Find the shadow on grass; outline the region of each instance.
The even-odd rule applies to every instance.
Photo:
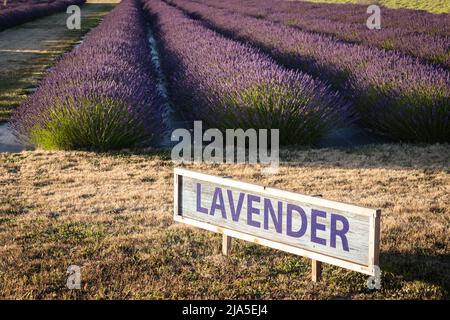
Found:
[[[385,144],[363,145],[357,148],[351,147],[342,147],[314,148],[310,146],[296,146],[280,147],[280,168],[302,168],[306,167],[310,168],[337,169],[375,169],[398,170],[406,169],[417,170],[423,170],[424,175],[434,175],[442,171],[447,172],[450,165],[450,144],[419,144],[397,143],[389,143]],[[77,150],[95,152],[104,156],[127,157],[135,155],[149,157],[159,157],[163,160],[167,161],[171,160],[171,147],[156,147],[152,148],[136,147],[127,149],[107,151],[89,150]],[[245,164],[248,166],[254,166],[254,164]],[[225,163],[222,165],[234,165]],[[187,163],[188,166],[194,163]],[[219,164],[210,164],[214,166]]]
[[[414,281],[418,281],[438,286],[442,288],[444,292],[444,299],[450,299],[450,254],[444,254],[420,253],[420,252],[409,254],[410,253],[390,252],[380,252],[380,258],[382,270],[382,278],[383,286],[396,286],[397,280]]]

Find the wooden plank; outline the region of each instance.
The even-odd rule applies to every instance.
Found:
[[[364,215],[371,217],[376,211],[375,209],[367,208],[343,203],[312,196],[303,195],[273,188],[270,188],[248,183],[230,179],[226,179],[180,168],[175,168],[173,173],[186,177],[195,178],[203,181],[207,181],[225,186],[234,187],[241,189],[252,190],[258,192],[263,192],[268,195],[279,196],[283,198],[300,202],[306,202],[312,205],[314,205],[331,208],[336,208],[343,211]]]
[[[219,227],[211,224],[188,218],[179,215],[174,218],[175,221],[214,232],[228,235],[235,238],[262,245],[275,249],[312,259],[319,260],[319,261],[337,266],[369,275],[375,275],[372,268],[343,260],[316,253],[266,239],[260,238],[237,231]]]
[[[318,282],[321,280],[322,276],[322,263],[319,261],[313,259],[312,261],[311,259],[312,265],[312,281],[314,282]]]
[[[371,235],[371,243],[369,255],[372,259],[373,260],[369,261],[369,265],[374,266],[379,266],[379,262],[380,240],[380,228],[381,210],[377,210],[376,214],[373,216],[371,226],[371,231],[374,235]]]
[[[283,224],[283,230],[279,232],[269,216],[267,228],[263,225],[265,220],[263,216],[263,199],[269,199],[277,212],[277,204],[281,198],[277,198],[260,192],[249,191],[251,194],[260,197],[261,201],[252,205],[260,213],[255,215],[255,220],[259,219],[258,223],[260,227],[255,227],[249,219],[247,213],[249,209],[247,201],[242,202],[241,212],[238,223],[232,219],[229,209],[225,220],[218,210],[214,215],[197,212],[197,184],[201,184],[201,207],[207,209],[211,208],[214,193],[217,187],[223,187],[222,197],[226,208],[230,208],[231,202],[226,194],[230,191],[235,204],[242,194],[247,194],[247,190],[235,188],[228,190],[225,186],[183,176],[181,191],[182,197],[181,205],[184,217],[200,220],[226,228],[236,230],[263,238],[274,240],[286,244],[340,258],[361,264],[367,264],[369,259],[369,228],[370,220],[367,216],[344,212],[337,209],[332,210],[333,214],[345,215],[352,227],[347,234],[348,242],[350,246],[348,251],[345,250],[339,237],[336,240],[336,248],[330,247],[331,235],[331,229],[330,208],[312,206],[303,202],[289,201],[290,204],[298,205],[305,211],[306,221],[298,214],[291,215],[292,226],[307,225],[304,236],[298,238],[286,236],[286,223]],[[327,245],[315,243],[310,240],[313,236],[312,223],[312,210],[319,210],[323,212],[328,212],[327,218],[317,218],[318,222],[325,226],[325,231],[316,231],[316,236],[325,239]],[[288,202],[283,199],[282,205],[285,209]],[[285,212],[281,219],[287,221]]]
[[[378,265],[379,241],[379,225],[380,211],[298,194],[204,174],[183,169],[175,168],[175,176],[179,177],[175,190],[176,196],[174,202],[178,204],[178,213],[174,215],[175,220],[208,230],[224,234],[223,239],[223,254],[229,254],[230,236],[307,257],[319,263],[324,262],[374,276],[374,265]],[[296,207],[301,210],[294,214],[288,208]],[[292,232],[297,227],[298,235]]]
[[[374,259],[372,265],[374,265],[379,266],[380,262],[379,260],[380,250],[380,244],[381,238],[380,240],[381,232],[381,210],[377,210],[377,212],[375,218],[374,227],[375,225],[374,234],[375,232],[374,239],[374,246],[373,255]]]
[[[232,243],[232,237],[229,236],[225,234],[222,234],[222,254],[226,256],[227,256],[231,253]]]
[[[177,174],[174,174],[174,216],[180,215],[179,214],[179,200],[180,196],[179,187],[179,182],[181,178],[182,177]]]

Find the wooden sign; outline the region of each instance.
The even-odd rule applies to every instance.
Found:
[[[380,210],[370,209],[361,207],[261,186],[177,168],[174,171],[174,220],[208,230],[224,234],[224,254],[228,253],[232,237],[263,245],[313,259],[313,277],[320,277],[320,261],[374,276],[379,256]]]

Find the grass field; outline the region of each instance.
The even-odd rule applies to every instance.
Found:
[[[450,13],[450,2],[446,0],[307,0],[310,2],[335,3],[349,3],[372,4],[378,4],[386,7],[395,9],[402,8],[421,10],[428,11],[432,13]]]
[[[65,52],[70,51],[75,43],[79,41],[85,33],[98,24],[99,20],[113,8],[114,4],[88,4],[82,5],[82,17],[81,30],[68,30],[66,26],[66,20],[68,16],[65,12],[55,14],[0,32],[0,65],[2,69],[0,76],[0,123],[7,121],[14,110],[37,85],[43,74],[48,67],[54,64],[55,60]]]
[[[259,167],[244,165],[188,165],[192,169],[219,175],[230,175],[237,179],[307,194],[321,194],[326,198],[382,209],[381,253],[382,287],[381,291],[369,291],[366,286],[366,276],[339,268],[325,265],[323,282],[313,284],[310,280],[310,260],[237,240],[230,257],[220,255],[221,236],[174,223],[172,217],[172,163],[165,154],[135,153],[100,154],[81,152],[28,152],[0,155],[0,173],[2,177],[0,194],[0,298],[153,298],[250,298],[363,299],[376,298],[399,299],[449,299],[450,281],[450,196],[450,145],[415,146],[411,145],[384,145],[351,150],[303,150],[282,152],[283,163],[279,175],[261,177]],[[81,266],[82,290],[66,290],[66,270],[71,263]]]
[[[102,153],[78,151],[26,151],[19,153],[0,153],[0,299],[450,299],[450,144],[407,144],[393,143],[344,149],[315,149],[300,147],[281,150],[281,169],[277,175],[263,176],[258,165],[232,165],[188,164],[185,168],[309,195],[321,194],[324,198],[382,210],[380,267],[382,271],[381,290],[368,290],[366,283],[368,276],[324,264],[323,281],[316,283],[311,282],[311,262],[307,259],[235,239],[231,255],[226,257],[221,254],[221,236],[173,222],[173,166],[169,152],[150,149]],[[51,66],[109,12],[118,0],[90,0],[83,7],[82,31],[69,31],[65,26],[66,13],[60,13],[0,32],[0,123],[8,120],[11,113],[39,83],[46,69]],[[393,1],[377,1],[388,7],[406,7],[438,12],[449,12],[449,4],[443,0]],[[70,290],[66,287],[67,269],[71,265],[81,266],[81,290]],[[362,2],[355,0],[323,1],[319,2]]]

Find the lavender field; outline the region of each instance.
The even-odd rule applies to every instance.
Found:
[[[377,28],[368,28],[368,4],[275,0],[0,0],[0,219],[0,299],[450,299],[450,291],[450,35],[450,20],[445,8],[435,8],[442,0],[430,0],[431,11],[415,10],[413,0],[404,8],[380,7],[381,23]],[[381,233],[379,249],[382,284],[377,290],[368,287],[366,275],[322,260],[323,281],[311,282],[311,259],[267,247],[234,238],[230,255],[222,255],[219,249],[226,239],[216,234],[174,222],[174,190],[180,189],[173,172],[176,166],[266,187],[355,205],[381,211]],[[276,128],[279,140],[269,140],[263,147],[277,157],[277,171],[266,173],[260,154],[252,155],[252,133],[261,146],[260,132]],[[239,152],[223,142],[213,149],[208,143],[229,133],[243,132],[244,161],[239,162]],[[67,266],[82,266],[82,285],[76,290],[66,288]],[[181,164],[174,159],[177,134],[190,142],[188,159]],[[80,29],[70,29],[68,6],[80,6]],[[220,162],[209,162],[197,154],[208,148]],[[257,215],[275,217],[275,205]],[[277,222],[285,219],[279,201]],[[230,211],[241,211],[242,201]],[[203,205],[197,196],[197,209]]]
[[[213,8],[220,8],[257,18],[275,22],[306,31],[331,35],[337,40],[342,40],[353,43],[359,43],[387,50],[396,50],[402,53],[423,59],[428,62],[442,65],[448,68],[450,64],[449,46],[450,28],[447,14],[433,14],[425,12],[401,9],[396,10],[388,9],[383,9],[383,27],[375,32],[366,27],[366,7],[361,5],[340,4],[334,5],[318,5],[314,3],[299,1],[295,2],[262,0],[239,1],[198,0],[194,2],[205,4]]]
[[[306,2],[237,1],[195,0],[140,1],[128,0],[122,2],[101,25],[88,34],[83,44],[61,60],[46,76],[36,92],[20,107],[12,118],[12,126],[19,137],[29,145],[52,149],[95,148],[104,150],[139,145],[158,145],[157,138],[166,138],[172,128],[164,110],[169,104],[180,121],[202,120],[211,128],[275,128],[280,129],[280,143],[285,144],[315,145],[335,130],[355,126],[365,131],[394,141],[417,142],[448,142],[450,138],[449,107],[450,103],[449,38],[447,16],[407,10],[386,9],[384,24],[380,30],[369,30],[364,24],[364,7],[356,5],[311,4]],[[154,35],[161,66],[154,66],[148,42],[149,35]],[[167,94],[163,97],[158,89],[161,73],[164,79]],[[25,5],[17,4],[8,10],[11,15]],[[32,5],[23,10],[32,14]]]
[[[171,2],[191,16],[199,17],[217,31],[226,34],[236,40],[249,42],[263,50],[281,64],[293,69],[303,71],[328,83],[352,103],[353,109],[365,127],[396,139],[407,141],[449,141],[449,103],[450,73],[446,68],[431,65],[399,52],[382,50],[368,46],[343,42],[322,34],[308,32],[266,20],[249,16],[224,9],[219,9],[195,2],[175,0]]]

